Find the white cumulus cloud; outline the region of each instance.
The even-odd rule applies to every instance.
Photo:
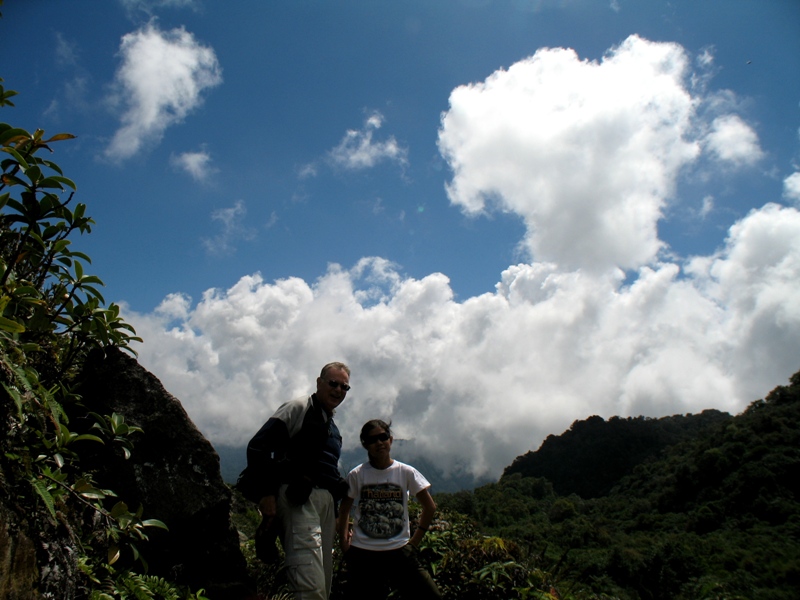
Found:
[[[759,161],[764,155],[759,145],[757,136],[753,129],[739,117],[735,115],[725,115],[715,119],[707,139],[710,151],[720,160],[737,164],[752,165]]]
[[[710,255],[681,258],[665,251],[656,226],[676,189],[681,170],[709,150],[702,136],[714,128],[695,112],[705,99],[689,91],[688,57],[680,46],[631,37],[598,62],[582,60],[571,50],[545,49],[480,83],[454,89],[439,132],[439,146],[453,173],[447,189],[451,202],[470,215],[498,209],[522,216],[531,259],[498,272],[496,291],[458,301],[444,273],[411,279],[387,258],[366,257],[351,266],[333,265],[313,282],[294,277],[270,282],[257,273],[244,276],[229,289],[209,289],[198,301],[173,293],[152,314],[125,314],[145,341],[139,350],[141,363],[160,378],[213,443],[244,444],[281,402],[311,392],[320,367],[333,359],[351,364],[353,388],[337,417],[347,448],[357,448],[359,427],[369,418],[391,418],[409,456],[422,455],[447,472],[496,476],[519,455],[587,416],[661,416],[713,408],[737,413],[800,368],[800,210],[770,202],[734,223],[720,247]],[[727,168],[747,167],[746,161],[731,159]]]
[[[207,151],[202,150],[195,152],[186,152],[171,156],[170,159],[171,166],[186,172],[194,179],[199,182],[205,182],[218,170],[211,165],[211,156]]]
[[[496,476],[518,455],[537,446],[548,434],[565,430],[575,420],[593,415],[656,416],[699,411],[711,407],[735,413],[795,372],[800,349],[800,219],[799,211],[771,204],[753,212],[732,228],[724,247],[714,256],[696,257],[685,266],[665,262],[641,268],[633,285],[622,285],[620,278],[559,269],[555,264],[536,263],[511,266],[503,274],[495,292],[456,302],[447,277],[436,273],[419,280],[401,276],[389,262],[367,258],[349,270],[334,265],[313,284],[294,278],[267,283],[259,275],[245,276],[229,290],[209,290],[194,307],[187,298],[171,296],[152,315],[126,315],[145,341],[139,357],[183,403],[199,427],[214,443],[243,444],[280,403],[312,391],[317,370],[329,360],[345,360],[353,368],[351,392],[338,417],[348,448],[356,447],[358,428],[371,417],[392,418],[408,452],[428,457],[446,471]]]
[[[695,104],[685,85],[688,63],[685,51],[677,44],[653,43],[634,36],[612,50],[599,62],[581,60],[572,49],[542,49],[532,56],[492,75],[485,82],[459,87],[451,93],[449,110],[443,115],[438,145],[455,173],[447,191],[451,202],[472,214],[495,208],[520,214],[529,228],[525,245],[534,259],[568,266],[602,270],[614,266],[632,270],[654,259],[663,245],[655,229],[665,203],[673,193],[679,168],[696,158],[701,148],[691,137],[691,122]]]
[[[367,117],[362,130],[348,130],[343,138],[337,146],[328,153],[329,160],[336,166],[350,170],[358,170],[372,167],[385,160],[405,165],[407,161],[408,150],[397,142],[393,135],[384,141],[373,140],[374,132],[380,129],[383,123],[383,117],[379,112],[374,112]]]
[[[221,71],[214,50],[201,44],[182,27],[163,32],[152,22],[141,29],[123,36],[120,48],[122,63],[117,72],[113,101],[122,105],[121,127],[115,134],[105,152],[106,157],[115,160],[127,159],[139,152],[144,145],[158,143],[169,126],[180,122],[202,103],[202,92],[221,83]]]
[[[784,181],[784,197],[800,205],[800,172],[796,172],[788,176]]]

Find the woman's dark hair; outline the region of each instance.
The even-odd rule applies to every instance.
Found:
[[[360,435],[360,440],[363,446],[365,445],[365,441],[371,431],[375,428],[382,428],[385,432],[391,436],[391,422],[388,423],[382,420],[378,419],[373,419],[364,424],[361,430]]]

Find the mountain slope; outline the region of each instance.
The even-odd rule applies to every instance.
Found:
[[[563,466],[570,477],[562,477],[568,494],[560,494],[548,479],[507,472],[498,483],[455,494],[435,495],[440,508],[458,510],[474,518],[482,532],[515,540],[526,546],[540,567],[556,574],[560,589],[578,589],[625,600],[723,598],[758,600],[794,600],[800,587],[800,427],[800,371],[792,376],[790,386],[779,386],[764,399],[752,403],[742,414],[722,419],[696,431],[694,436],[648,456],[621,479],[612,453],[624,448],[627,438],[614,442],[613,428],[594,417],[588,425],[578,423],[556,443],[549,439],[548,450],[536,456],[538,473],[556,473]],[[591,481],[587,488],[594,494],[614,482],[606,494],[583,498],[569,485],[583,475]],[[596,438],[585,435],[591,431],[602,433]]]
[[[549,435],[537,451],[520,456],[504,471],[503,478],[518,473],[525,477],[544,477],[552,483],[556,492],[562,495],[576,494],[584,498],[592,498],[607,495],[622,477],[633,472],[633,468],[646,460],[656,458],[665,448],[700,435],[711,426],[728,421],[731,415],[715,410],[706,410],[697,415],[677,415],[654,419],[642,417],[630,418],[613,417],[607,421],[598,416],[574,422],[569,430],[558,436]]]

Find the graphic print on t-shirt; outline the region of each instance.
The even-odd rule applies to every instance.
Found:
[[[399,534],[404,528],[404,512],[403,491],[399,486],[387,483],[362,487],[359,504],[360,510],[359,528],[369,537],[374,538],[387,539]]]

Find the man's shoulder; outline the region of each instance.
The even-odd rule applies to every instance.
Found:
[[[312,401],[310,396],[300,397],[284,403],[277,409],[272,418],[280,420],[288,424],[303,416],[312,405]]]

